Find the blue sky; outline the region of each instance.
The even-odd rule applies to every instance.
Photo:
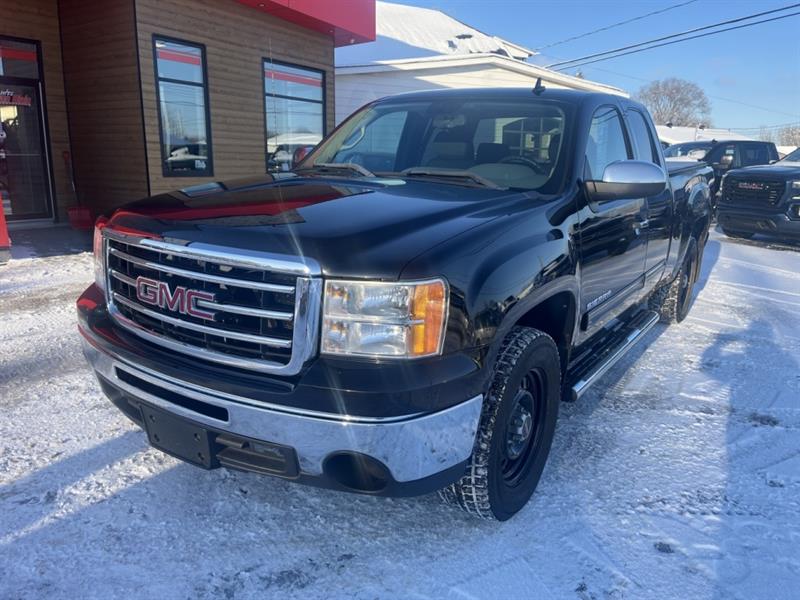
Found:
[[[712,103],[713,126],[732,128],[756,128],[745,133],[758,134],[758,128],[800,122],[800,20],[799,16],[656,49],[583,67],[585,77],[623,88],[633,93],[649,80],[675,76],[695,82],[703,88]],[[536,48],[678,3],[682,0],[622,1],[584,0],[391,0],[399,3],[439,9],[478,29],[530,48]],[[560,58],[570,59],[721,21],[792,4],[791,0],[697,0],[691,4],[604,32],[542,50],[543,56],[533,58],[534,62],[549,64]]]

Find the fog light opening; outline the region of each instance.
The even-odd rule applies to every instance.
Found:
[[[364,493],[377,493],[385,489],[391,478],[387,467],[374,458],[362,454],[351,452],[341,452],[328,456],[323,466],[324,473],[333,480],[348,489]]]

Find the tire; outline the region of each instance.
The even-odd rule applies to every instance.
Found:
[[[756,233],[753,232],[748,232],[729,229],[730,228],[721,227],[724,234],[729,237],[737,239],[752,239]]]
[[[693,300],[693,289],[701,269],[700,261],[701,253],[696,241],[692,238],[689,242],[680,270],[672,282],[659,288],[653,292],[648,303],[650,308],[658,312],[662,323],[674,323],[683,321],[688,314]]]
[[[556,345],[550,336],[538,330],[526,327],[515,327],[504,340],[494,367],[489,391],[485,397],[474,447],[465,475],[457,482],[439,491],[443,500],[481,518],[505,521],[521,509],[531,497],[542,474],[552,443],[560,400],[560,361]]]

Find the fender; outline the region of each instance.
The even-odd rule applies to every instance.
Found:
[[[711,207],[711,189],[707,182],[702,177],[695,177],[690,180],[687,185],[691,186],[691,193],[684,206],[685,216],[681,220],[681,226],[678,250],[675,261],[671,266],[671,271],[669,276],[666,280],[670,282],[677,276],[680,266],[684,260],[689,240],[700,224],[705,231],[710,223]]]

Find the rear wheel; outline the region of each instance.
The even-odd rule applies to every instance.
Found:
[[[752,232],[747,232],[735,230],[730,229],[725,227],[721,227],[723,233],[729,237],[734,238],[745,239],[749,239],[753,238],[755,234]]]
[[[527,503],[540,479],[553,439],[560,397],[560,366],[558,350],[553,340],[543,332],[528,327],[515,327],[505,339],[494,368],[492,383],[484,402],[474,449],[465,475],[457,482],[440,491],[440,495],[445,501],[481,518],[507,520]]]
[[[692,238],[688,244],[683,262],[676,278],[669,284],[654,291],[649,301],[649,307],[659,313],[661,322],[667,323],[680,322],[687,316],[693,302],[693,290],[701,268],[699,261],[701,253],[696,241]]]

